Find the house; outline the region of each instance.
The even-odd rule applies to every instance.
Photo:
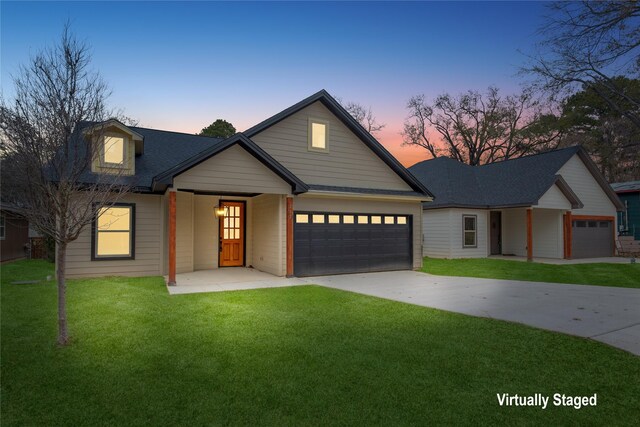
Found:
[[[618,221],[619,227],[618,229],[621,234],[633,236],[636,240],[640,240],[640,181],[631,181],[629,182],[613,183],[611,186],[618,196],[624,205],[624,209],[619,212]]]
[[[422,264],[422,202],[433,199],[431,193],[346,112],[326,91],[322,90],[247,130],[225,140],[139,127],[128,127],[114,120],[104,123],[83,123],[78,130],[100,153],[87,179],[118,170],[135,186],[135,191],[116,205],[102,210],[94,225],[68,246],[66,272],[69,277],[113,275],[167,275],[169,283],[176,283],[176,274],[227,267],[248,266],[278,276],[298,276],[420,268]],[[93,137],[99,127],[101,137]]]
[[[17,213],[10,206],[2,205],[0,208],[0,262],[2,262],[24,258],[28,256],[29,236],[29,230],[28,221]]]
[[[474,258],[492,255],[507,255],[548,258],[584,258],[613,256],[615,251],[616,211],[624,209],[622,204],[584,149],[577,146],[481,166],[471,166],[443,157],[421,162],[409,168],[410,172],[429,187],[435,197],[434,203],[424,203],[423,228],[424,237],[423,246],[424,256],[450,258]]]

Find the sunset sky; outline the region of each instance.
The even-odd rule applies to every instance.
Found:
[[[323,88],[335,97],[369,106],[386,128],[376,136],[406,166],[427,158],[426,150],[401,147],[401,132],[407,113],[406,104],[411,95],[424,94],[431,98],[443,92],[455,94],[471,89],[484,90],[490,85],[497,85],[506,93],[517,90],[523,79],[515,74],[538,37],[536,33],[545,12],[545,4],[536,2],[471,2],[467,3],[421,2],[286,3],[148,2],[52,2],[42,3],[1,1],[1,75],[3,97],[10,98],[13,92],[11,77],[39,49],[57,42],[64,23],[69,20],[76,35],[92,46],[93,64],[113,90],[109,103],[147,127],[194,133],[218,118],[229,120],[240,132]]]

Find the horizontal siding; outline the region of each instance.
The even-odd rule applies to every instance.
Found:
[[[195,195],[194,200],[194,247],[193,251],[194,255],[194,270],[201,270],[218,268],[218,256],[219,222],[215,214],[213,209],[218,203],[220,197]]]
[[[553,185],[539,200],[537,205],[534,207],[539,208],[570,210],[572,206],[564,195],[560,190],[557,185]]]
[[[179,189],[185,189],[216,192],[257,193],[289,194],[292,187],[283,180],[240,146],[235,145],[179,175],[174,178],[174,188]]]
[[[591,215],[616,216],[616,208],[590,172],[579,157],[575,155],[560,169],[559,173],[565,180],[584,205],[583,209],[575,209],[571,212],[575,215]]]
[[[256,135],[252,139],[279,162],[305,182],[309,184],[401,190],[412,190],[409,186],[394,172],[321,103],[316,102]],[[308,121],[309,117],[329,121],[328,152],[316,152],[308,150]]]
[[[503,226],[502,241],[503,255],[527,256],[526,244],[526,209],[507,209],[502,211],[502,222]]]
[[[462,209],[450,209],[451,258],[476,258],[488,256],[488,238],[487,234],[488,216],[488,211],[484,210]],[[475,215],[477,218],[477,247],[469,248],[463,247],[463,215]]]
[[[91,261],[91,226],[86,227],[77,240],[69,244],[67,252],[66,274],[68,278],[81,277],[96,277],[110,275],[137,276],[162,275],[162,223],[161,216],[162,196],[154,195],[138,195],[132,194],[124,197],[122,201],[128,203],[135,203],[136,207],[135,226],[135,260]]]
[[[192,193],[184,192],[177,192],[176,199],[176,273],[192,272],[194,267],[193,246],[193,201],[194,197]]]
[[[284,236],[286,231],[283,226],[282,204],[284,203],[283,197],[275,195],[260,195],[252,199],[252,226],[253,230],[251,235],[252,241],[252,263],[253,267],[261,271],[280,276],[284,276],[286,271],[286,248]]]
[[[532,213],[533,249],[533,257],[556,258],[562,258],[564,254],[563,245],[563,225],[562,221],[563,215],[563,211],[540,209],[534,209]]]
[[[437,209],[435,210],[427,210],[423,211],[423,255],[438,258],[451,258],[451,242],[450,213],[450,209]]]
[[[383,201],[337,198],[329,198],[311,197],[304,196],[294,198],[294,210],[327,212],[364,213],[374,213],[405,214],[412,217],[413,231],[413,248],[414,268],[422,268],[422,206],[421,202]]]

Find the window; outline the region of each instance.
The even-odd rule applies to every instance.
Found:
[[[321,214],[316,214],[312,215],[312,222],[315,223],[324,223],[325,221],[325,216]]]
[[[3,215],[0,215],[0,240],[4,240],[5,239],[6,227],[5,219],[5,215],[1,214]]]
[[[396,219],[392,216],[385,216],[384,219],[384,223],[387,224],[394,224],[395,221],[393,220]]]
[[[344,215],[343,218],[343,223],[346,224],[354,224],[354,216],[352,215]]]
[[[339,224],[340,222],[340,215],[328,215],[328,223],[333,224]]]
[[[405,216],[398,216],[397,219],[397,224],[401,224],[402,225],[406,224],[407,219],[406,218]]]
[[[296,223],[308,223],[309,220],[308,215],[309,214],[296,214]]]
[[[360,215],[362,216],[358,216],[358,224],[368,224],[368,216],[364,215]]]
[[[477,247],[477,215],[463,215],[463,247]]]
[[[115,204],[114,206],[101,208],[93,224],[93,245],[92,259],[96,260],[121,259],[134,259],[134,238],[135,208],[135,204]]]
[[[103,164],[111,166],[123,166],[125,162],[125,148],[126,146],[124,137],[110,136],[104,136],[103,141],[103,148],[102,152],[103,154]]]
[[[382,219],[381,216],[372,216],[371,219],[371,223],[374,224],[380,224],[382,223]]]
[[[329,123],[326,121],[315,119],[310,118],[309,121],[308,137],[309,139],[309,151],[315,151],[328,152],[328,143],[329,127]]]

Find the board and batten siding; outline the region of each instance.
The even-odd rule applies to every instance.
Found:
[[[284,276],[286,271],[286,230],[284,210],[285,196],[266,194],[257,196],[252,199],[252,216],[253,231],[251,235],[252,245],[252,264],[254,268],[278,276]]]
[[[413,190],[320,102],[318,101],[250,138],[285,167],[307,184],[399,190]],[[309,151],[308,146],[308,135],[309,117],[329,122],[328,145],[328,152]]]
[[[76,240],[68,244],[66,263],[66,277],[72,278],[77,277],[95,277],[115,275],[122,276],[155,276],[163,274],[162,227],[162,195],[153,195],[131,194],[122,198],[121,203],[135,203],[135,260],[107,260],[91,261],[91,255],[92,249],[91,226],[87,226]]]
[[[417,269],[422,268],[422,204],[418,201],[386,201],[362,199],[350,198],[337,198],[304,196],[294,198],[294,211],[307,211],[328,212],[351,213],[404,214],[411,217],[413,230],[413,267]]]
[[[578,155],[574,155],[558,172],[564,179],[584,205],[582,209],[576,209],[572,210],[572,215],[616,216],[616,209],[614,205],[582,161]]]
[[[173,184],[174,188],[201,191],[243,193],[258,193],[289,194],[292,187],[240,146],[235,145],[191,168],[174,178]]]
[[[542,197],[538,200],[538,204],[533,207],[538,208],[559,209],[566,210],[571,210],[571,204],[560,190],[557,185],[552,185]]]

